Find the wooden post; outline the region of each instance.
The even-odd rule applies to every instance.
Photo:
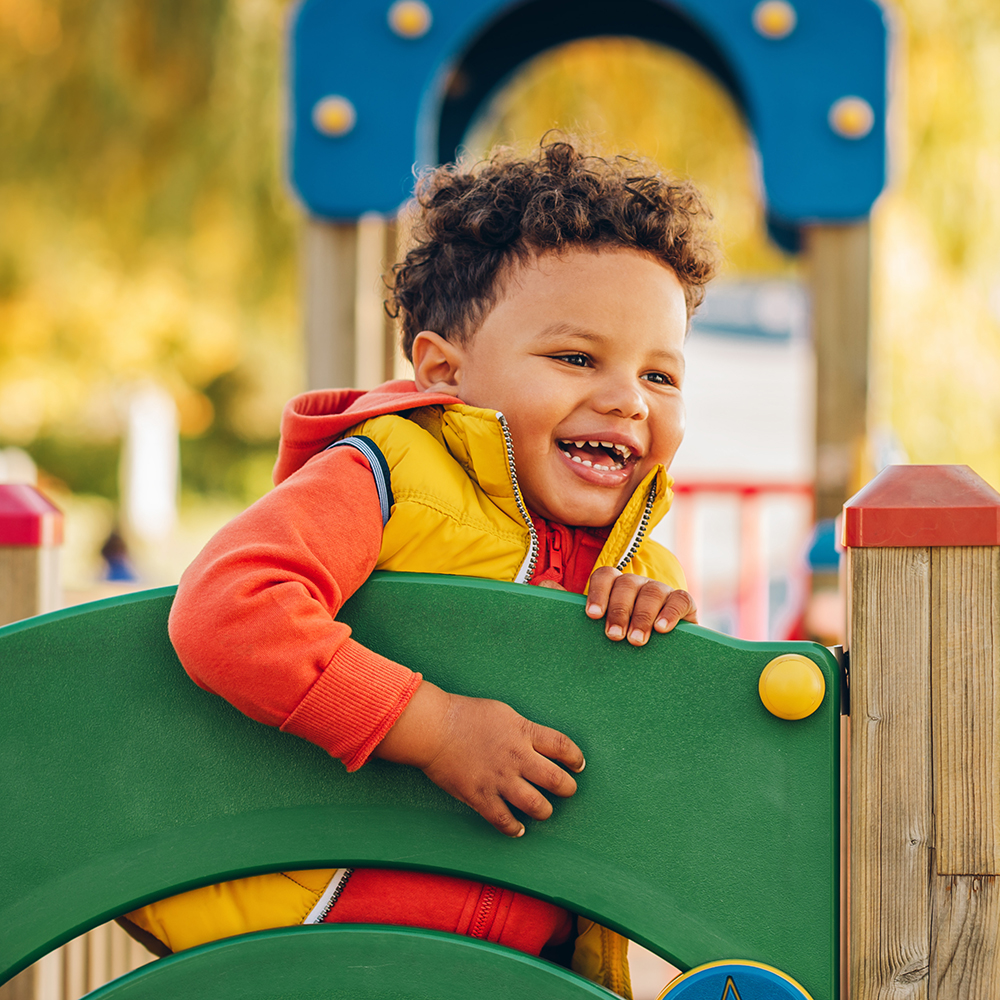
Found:
[[[383,376],[385,380],[403,377],[401,370],[403,360],[399,347],[399,323],[383,309]],[[383,263],[385,279],[391,283],[392,279],[391,272],[399,257],[399,224],[395,218],[389,218],[386,222],[384,233],[384,246]]]
[[[0,625],[5,624],[55,609],[59,602],[58,565],[58,547],[62,542],[63,519],[60,511],[32,486],[25,484],[0,484]]]
[[[309,389],[353,386],[355,378],[356,360],[355,340],[356,316],[358,227],[355,222],[329,222],[310,217],[305,221],[304,242],[304,312],[307,362],[306,383]]]
[[[851,1000],[878,998],[933,1000],[979,1000],[1000,995],[1000,788],[997,777],[1000,756],[1000,495],[965,466],[895,466],[885,470],[845,505],[844,535],[848,553],[848,638],[850,673],[850,890],[848,939]]]
[[[306,219],[304,246],[305,266],[304,301],[308,388],[348,387],[371,388],[385,380],[401,376],[397,344],[397,325],[382,309],[388,291],[383,279],[397,259],[397,221],[372,214],[353,222],[329,222],[312,218]]]
[[[870,227],[867,220],[855,224],[807,226],[805,236],[812,302],[812,319],[816,364],[816,519],[835,518],[859,480],[866,433],[870,314]]]

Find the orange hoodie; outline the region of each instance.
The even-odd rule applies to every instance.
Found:
[[[321,390],[300,395],[287,404],[282,420],[282,440],[274,472],[275,488],[218,532],[183,575],[170,616],[170,635],[184,668],[199,686],[221,696],[252,718],[314,742],[353,770],[361,766],[398,718],[421,681],[421,676],[351,640],[349,627],[335,620],[339,610],[375,569],[381,546],[383,525],[375,483],[365,457],[351,448],[324,449],[346,431],[369,418],[431,405],[455,404],[455,396],[418,392],[413,382],[395,381],[366,393],[355,390]],[[533,581],[553,581],[581,593],[607,532],[550,525],[535,518],[543,545]]]

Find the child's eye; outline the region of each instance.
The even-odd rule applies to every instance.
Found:
[[[578,353],[567,354],[554,356],[557,359],[579,367],[587,367],[590,363],[590,359],[586,354]]]
[[[659,372],[649,372],[640,377],[656,384],[667,385],[676,385],[676,380],[671,376],[665,373]]]

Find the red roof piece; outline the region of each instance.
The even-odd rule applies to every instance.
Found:
[[[0,484],[0,546],[52,546],[61,544],[63,539],[63,513],[34,487],[26,484]]]
[[[900,465],[887,467],[844,505],[844,547],[990,546],[1000,544],[1000,494],[966,465]]]

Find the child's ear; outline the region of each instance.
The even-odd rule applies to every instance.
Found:
[[[443,393],[458,396],[460,390],[461,374],[465,359],[465,351],[461,345],[447,340],[435,332],[423,331],[415,336],[412,346],[412,359],[414,371],[414,379],[418,390]]]

